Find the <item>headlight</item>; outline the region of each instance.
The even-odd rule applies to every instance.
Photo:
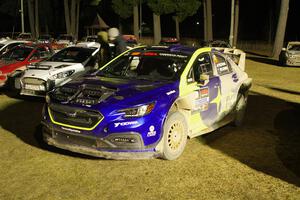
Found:
[[[68,70],[70,71],[61,72],[57,74],[52,75],[51,79],[55,80],[56,79],[62,79],[70,76],[76,71],[74,70]]]
[[[117,111],[120,112],[124,113],[124,117],[139,117],[144,116],[148,114],[154,109],[155,103],[153,103],[155,102],[144,105],[136,107],[124,109]]]

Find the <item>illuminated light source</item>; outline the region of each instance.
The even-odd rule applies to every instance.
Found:
[[[142,55],[147,56],[157,56],[159,54],[155,52],[146,52]]]
[[[141,52],[132,52],[131,54],[132,56],[136,56],[141,55]]]

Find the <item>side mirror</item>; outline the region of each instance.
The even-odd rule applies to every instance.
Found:
[[[286,51],[287,49],[286,48],[282,48],[282,51]]]
[[[205,74],[201,74],[200,76],[199,83],[202,85],[206,85],[209,81],[209,75]]]

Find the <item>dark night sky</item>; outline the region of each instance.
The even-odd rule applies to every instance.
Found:
[[[244,40],[263,40],[267,41],[270,36],[274,37],[279,9],[280,4],[280,0],[240,0],[239,39]],[[228,39],[230,27],[231,0],[212,0],[213,5],[213,24],[214,38],[219,39]],[[90,22],[93,17],[90,13],[95,13],[97,9],[109,26],[118,26],[119,23],[126,24],[131,24],[132,19],[124,20],[119,20],[118,16],[112,12],[110,0],[102,0],[98,8],[92,7],[86,7],[84,11],[85,14],[81,14],[81,24]],[[180,25],[182,37],[190,37],[202,39],[203,37],[203,9],[201,6],[196,15],[189,17],[184,21]],[[300,39],[300,27],[298,21],[300,18],[300,0],[290,0],[290,7],[286,35],[286,40],[295,40]],[[15,2],[15,7],[11,9],[10,16],[0,11],[0,32],[11,32],[13,29],[14,24],[15,26],[15,31],[20,31],[20,16],[14,17],[15,13],[18,13],[16,9],[19,0],[1,0],[0,4],[0,8],[4,1],[8,1]],[[53,1],[49,10],[55,10],[55,16],[51,20],[52,22],[49,28],[51,32],[55,33],[63,32],[64,30],[63,1]],[[171,15],[164,15],[161,17],[162,29],[162,36],[175,36],[175,25]],[[152,14],[149,8],[145,4],[143,7],[143,21],[148,27],[152,28]],[[124,26],[124,33],[129,33],[130,27]],[[26,22],[27,32],[29,29],[28,22]],[[82,37],[85,33],[81,33]]]

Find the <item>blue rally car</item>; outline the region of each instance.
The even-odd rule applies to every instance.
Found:
[[[191,48],[179,45],[167,46],[137,47],[122,54],[94,73],[76,79],[51,91],[46,97],[46,105],[44,106],[42,123],[43,127],[43,138],[49,144],[64,149],[85,154],[114,159],[126,159],[159,157],[170,160],[176,159],[182,154],[188,138],[192,138],[212,131],[231,122],[240,125],[244,114],[248,91],[251,85],[251,80],[245,72],[245,53],[237,49]]]

